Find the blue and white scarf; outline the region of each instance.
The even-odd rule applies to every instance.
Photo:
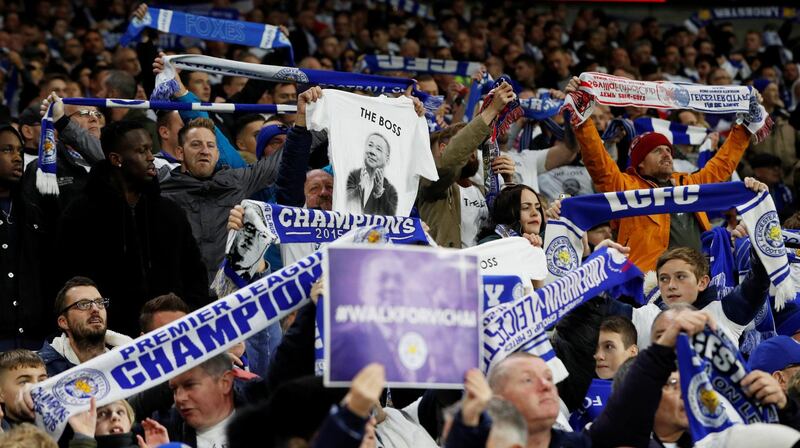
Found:
[[[166,9],[149,8],[143,20],[136,18],[132,19],[125,33],[120,39],[120,45],[125,46],[136,40],[144,28],[153,28],[166,33],[206,40],[219,41],[250,47],[256,47],[264,49],[281,48],[289,48],[290,64],[294,66],[292,47],[288,37],[284,35],[277,26],[236,20],[222,19],[174,11]]]
[[[572,124],[577,127],[591,116],[594,103],[620,107],[629,106],[663,109],[688,109],[713,114],[736,113],[738,122],[746,127],[757,142],[763,141],[769,134],[774,123],[764,108],[758,101],[753,88],[746,86],[711,86],[696,84],[673,83],[666,81],[651,82],[633,80],[601,73],[585,72],[580,75],[580,89],[569,93],[566,98],[564,108],[572,113]]]
[[[545,250],[550,281],[566,274],[578,266],[582,249],[581,239],[585,231],[599,223],[635,216],[669,213],[703,212],[714,210],[725,210],[734,205],[750,232],[750,238],[771,280],[771,295],[776,296],[775,307],[779,310],[786,301],[794,300],[796,287],[790,276],[790,270],[777,213],[768,191],[756,193],[746,188],[742,182],[721,183],[623,191],[581,196],[563,200],[561,204],[561,218],[548,221],[545,234]]]
[[[220,295],[230,290],[232,285],[239,288],[244,287],[257,273],[260,262],[269,247],[274,244],[301,243],[325,243],[337,240],[354,229],[360,229],[367,234],[356,233],[354,238],[363,238],[365,242],[387,241],[400,244],[414,244],[435,245],[429,238],[424,230],[420,219],[400,216],[361,215],[285,206],[244,199],[241,204],[244,210],[243,229],[236,231],[232,229],[229,233],[226,246],[226,255],[212,284],[212,288]]]
[[[610,120],[601,138],[604,140],[612,139],[619,131],[621,129],[625,132],[625,136],[623,137],[623,141],[630,141],[636,134],[635,128],[632,122],[626,118],[617,118]]]
[[[500,183],[501,179],[500,174],[493,172],[492,163],[501,153],[499,146],[496,140],[490,138],[481,145],[481,152],[483,165],[484,187],[486,194],[486,205],[491,208],[493,202],[500,192]]]
[[[711,280],[710,285],[716,286],[718,299],[724,297],[737,283],[734,269],[735,265],[731,245],[731,236],[725,227],[717,227],[705,232],[701,236],[702,252],[709,257],[709,263]]]
[[[712,130],[699,126],[684,125],[676,122],[654,118],[647,117],[634,120],[634,125],[637,136],[647,132],[656,132],[665,136],[671,144],[686,145],[701,145]]]
[[[549,342],[546,331],[551,328],[566,314],[586,301],[602,293],[633,295],[637,289],[641,295],[642,283],[642,272],[623,255],[613,249],[602,248],[591,255],[585,263],[558,280],[545,286],[520,300],[496,306],[484,313],[484,337],[483,368],[485,373],[498,362],[514,352],[525,351],[539,356],[546,361],[553,372],[555,382],[559,382],[569,375],[562,362],[556,357]]]
[[[580,407],[570,415],[569,422],[575,432],[582,432],[586,425],[593,422],[602,412],[612,392],[612,385],[613,381],[596,378],[593,378],[583,402]]]
[[[634,124],[637,136],[646,132],[656,132],[666,136],[669,141],[673,144],[698,146],[698,152],[697,167],[702,169],[706,164],[715,154],[711,147],[711,140],[707,137],[712,131],[701,126],[692,126],[650,117],[635,119]]]
[[[760,19],[780,19],[785,20],[792,19],[796,21],[800,20],[796,8],[786,8],[778,6],[751,6],[747,7],[722,7],[701,9],[690,18],[691,23],[697,28],[703,27],[711,23],[715,20]]]
[[[138,338],[133,342],[110,351],[35,385],[31,391],[37,424],[58,440],[70,416],[88,410],[90,398],[94,397],[99,407],[149,389],[178,375],[225,351],[234,345],[246,339],[308,303],[311,286],[321,274],[323,253],[315,253],[177,320]]]
[[[489,72],[484,72],[480,79],[481,80],[473,80],[470,88],[464,117],[464,121],[468,122],[472,120],[476,108],[483,95],[488,92],[489,86],[493,85],[494,81],[488,73]]]
[[[377,73],[387,71],[396,71],[433,74],[442,74],[458,76],[470,76],[480,69],[481,63],[477,62],[421,58],[416,58],[388,55],[368,55],[363,56],[361,63],[361,71],[368,70],[371,73]]]
[[[381,237],[390,242],[405,244],[431,244],[419,218],[396,216],[370,215],[360,215],[337,212],[286,206],[249,200],[245,200],[241,204],[246,207],[251,206],[256,206],[260,208],[267,223],[267,227],[270,233],[268,238],[278,243],[320,243],[334,241],[353,229],[359,227],[382,227],[387,232]]]
[[[529,119],[536,120],[542,120],[553,117],[559,113],[564,101],[560,99],[551,98],[548,92],[537,98],[520,99],[519,102],[524,112],[524,116]]]
[[[156,76],[156,84],[150,100],[168,99],[178,91],[178,85],[175,79],[177,69],[210,73],[226,76],[238,76],[267,81],[289,83],[298,83],[318,85],[322,87],[360,90],[374,94],[402,94],[410,86],[415,86],[415,81],[410,79],[353,73],[274,66],[242,62],[201,55],[175,55],[163,57],[164,70]],[[442,105],[442,98],[429,95],[414,88],[412,93],[420,99],[427,110],[435,111]]]
[[[203,102],[193,103],[155,100],[151,101],[119,99],[84,98],[63,98],[62,102],[69,105],[92,106],[100,108],[120,108],[162,110],[187,110],[226,113],[242,112],[275,114],[296,113],[296,105],[252,104],[220,103],[207,103]],[[36,175],[36,185],[39,192],[44,195],[53,195],[58,196],[59,192],[57,177],[57,158],[55,130],[52,114],[52,103],[42,118],[37,170]]]
[[[710,285],[715,286],[717,298],[721,300],[738,284],[735,280],[737,276],[736,265],[731,247],[731,235],[724,227],[717,227],[701,235],[703,253],[709,256],[711,280]],[[754,328],[747,327],[743,333],[739,350],[747,356],[759,343],[776,335],[775,323],[769,301],[765,301],[753,320]],[[743,238],[739,240],[747,242],[748,251],[747,264],[749,270],[749,250],[751,246],[749,239]],[[747,272],[742,272],[738,274],[739,279],[743,279]]]
[[[495,306],[516,301],[525,296],[525,282],[519,276],[513,275],[482,275],[482,280],[484,291],[484,310],[487,310]]]
[[[743,423],[778,423],[777,411],[774,405],[762,406],[753,398],[748,398],[745,394],[741,382],[748,372],[741,354],[722,332],[714,332],[708,328],[690,338],[685,334],[679,334],[677,342],[677,351],[682,395],[692,437],[696,447],[715,446],[716,435],[734,424]]]

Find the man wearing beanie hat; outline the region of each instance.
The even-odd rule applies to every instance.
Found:
[[[744,126],[734,125],[726,142],[704,168],[694,173],[674,173],[672,144],[665,135],[653,132],[640,135],[631,142],[630,165],[625,172],[620,171],[615,161],[609,155],[592,120],[587,120],[574,130],[581,147],[582,158],[598,192],[608,192],[721,182],[726,181],[735,169],[749,144],[750,135]],[[654,270],[658,257],[670,248],[686,246],[701,250],[700,234],[712,228],[705,213],[699,212],[692,214],[659,214],[626,218],[614,223],[618,231],[617,241],[625,245],[632,241],[629,258],[643,271]],[[577,90],[580,84],[578,77],[574,77],[564,91],[569,93]]]

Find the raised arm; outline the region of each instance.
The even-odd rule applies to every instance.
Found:
[[[227,136],[215,124],[214,131],[220,156],[217,164],[217,168],[224,166],[232,168],[242,168],[247,166],[246,162],[236,150],[230,142]],[[173,97],[176,101],[186,103],[192,103],[199,102],[199,99],[192,93],[187,90],[181,80],[177,72],[174,78],[179,87],[178,91]],[[209,118],[208,112],[202,111],[186,111],[182,110],[178,112],[185,124],[195,118]],[[157,74],[163,71],[163,58],[165,55],[162,51],[153,62],[153,72]]]
[[[311,132],[306,128],[306,105],[310,102],[315,102],[322,96],[322,90],[318,87],[312,87],[298,96],[297,117],[294,125],[288,134],[280,163],[276,185],[276,200],[278,204],[302,207],[305,202],[304,186],[309,163],[312,140]]]
[[[420,196],[425,199],[438,199],[451,186],[472,154],[477,150],[478,145],[488,137],[491,131],[490,126],[500,112],[515,96],[510,84],[503,84],[496,90],[492,103],[477,117],[452,137],[440,159],[437,168],[439,179],[433,182],[423,178],[420,183]]]
[[[728,180],[738,165],[742,157],[750,142],[750,134],[743,125],[734,125],[726,141],[719,150],[706,164],[702,169],[695,173],[689,175],[690,183],[697,183],[695,184],[722,182]]]
[[[46,98],[42,102],[40,110],[43,115],[52,103],[53,110],[52,111],[54,126],[59,133],[59,138],[62,142],[71,147],[79,153],[92,165],[98,161],[105,158],[102,149],[101,144],[99,139],[93,136],[85,129],[81,127],[67,116],[64,111],[64,106],[61,98],[53,92]]]
[[[576,139],[580,147],[583,162],[587,169],[598,191],[604,192],[624,190],[626,174],[620,171],[615,161],[610,157],[592,120],[588,119],[574,130]],[[578,90],[580,80],[574,76],[565,89],[567,94]]]
[[[566,121],[565,126],[565,134],[564,141],[557,141],[556,144],[549,149],[545,159],[545,172],[573,162],[577,156],[580,150],[580,146],[577,141],[575,133],[570,124]]]

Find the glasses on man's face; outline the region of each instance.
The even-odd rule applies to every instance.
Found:
[[[64,308],[59,314],[63,314],[73,308],[77,309],[81,311],[85,311],[90,310],[92,305],[94,305],[100,310],[104,309],[108,307],[111,299],[105,298],[99,298],[94,300],[90,299],[83,299],[76,302]]]
[[[100,120],[103,118],[103,114],[99,112],[100,111],[83,109],[76,112],[68,116],[71,118],[75,116],[82,118],[90,117],[94,117],[95,119]]]

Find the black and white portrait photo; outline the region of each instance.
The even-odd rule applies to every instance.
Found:
[[[351,210],[360,210],[363,214],[396,215],[398,196],[395,188],[386,177],[386,170],[390,157],[390,145],[385,137],[377,133],[373,133],[367,136],[364,155],[364,166],[349,173],[346,186],[348,205]]]

